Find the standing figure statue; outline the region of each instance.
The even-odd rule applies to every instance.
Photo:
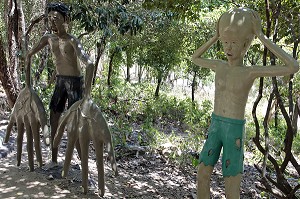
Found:
[[[199,66],[212,69],[215,73],[215,92],[214,107],[211,124],[209,128],[208,137],[205,143],[199,158],[200,164],[198,168],[197,185],[197,191],[198,199],[210,199],[210,179],[214,166],[219,158],[221,149],[223,148],[222,163],[222,171],[225,181],[225,193],[227,199],[236,199],[240,198],[240,186],[243,170],[243,154],[245,115],[245,108],[247,101],[249,92],[255,79],[259,77],[287,76],[297,72],[299,68],[297,61],[278,46],[271,41],[262,33],[261,20],[257,12],[247,8],[237,8],[224,13],[219,19],[216,29],[216,33],[211,39],[196,50],[192,57],[194,63]],[[255,36],[277,57],[283,62],[283,65],[267,66],[244,66],[243,59],[251,43]],[[228,62],[221,60],[206,59],[201,57],[217,40],[221,41]]]
[[[91,93],[91,84],[93,77],[94,66],[88,55],[84,51],[82,46],[78,39],[68,33],[67,32],[67,26],[69,19],[69,8],[65,5],[61,3],[49,3],[47,6],[47,12],[50,26],[53,33],[44,35],[40,40],[28,53],[26,59],[26,76],[30,76],[31,58],[32,56],[48,45],[52,52],[56,69],[56,80],[55,89],[50,104],[50,119],[51,135],[52,157],[52,162],[57,162],[57,148],[53,148],[53,140],[57,130],[59,118],[64,110],[66,102],[68,102],[68,108],[77,101],[81,99],[83,94],[83,89],[85,95]],[[81,68],[79,60],[83,62],[86,66],[85,84],[83,86],[83,80]]]

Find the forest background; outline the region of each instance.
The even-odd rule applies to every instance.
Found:
[[[172,148],[167,155],[170,160],[179,165],[197,165],[197,156],[205,139],[213,104],[214,74],[209,70],[198,67],[192,63],[191,56],[196,49],[214,35],[216,21],[223,12],[234,7],[246,7],[254,9],[261,15],[264,34],[298,60],[300,36],[300,0],[260,0],[254,1],[234,0],[230,1],[208,0],[202,1],[170,0],[161,1],[157,0],[90,0],[80,1],[64,0],[71,8],[71,22],[69,26],[69,32],[79,38],[87,52],[89,52],[97,67],[95,74],[92,95],[93,99],[101,108],[111,127],[115,146],[131,149],[135,147],[157,149],[167,144]],[[253,162],[257,170],[261,174],[258,188],[272,196],[286,198],[297,198],[300,180],[290,183],[290,168],[296,173],[294,178],[299,179],[300,169],[299,160],[300,138],[297,132],[297,124],[299,113],[299,96],[300,84],[299,73],[287,77],[260,78],[255,82],[249,98],[246,115],[246,129],[245,150],[254,154]],[[0,80],[6,96],[5,101],[1,106],[3,112],[9,113],[25,81],[24,68],[24,60],[26,53],[41,36],[49,31],[45,7],[49,0],[5,0],[0,2]],[[47,109],[52,92],[55,73],[51,52],[46,48],[33,58],[31,70],[33,85]],[[268,65],[281,62],[255,39],[244,60],[246,65]],[[204,56],[217,59],[226,59],[221,44],[217,43]]]

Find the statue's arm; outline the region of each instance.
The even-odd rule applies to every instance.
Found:
[[[26,55],[25,63],[26,81],[26,86],[30,87],[31,86],[31,82],[30,77],[31,77],[30,73],[31,61],[31,57],[42,49],[47,45],[48,45],[48,41],[49,35],[44,35],[40,40],[39,42],[35,44],[31,50],[30,49]]]
[[[285,74],[281,74],[282,75],[292,74],[297,72],[299,69],[299,65],[296,59],[295,59],[287,53],[281,48],[270,40],[263,34],[259,34],[258,37],[258,38],[270,51],[284,63],[284,65],[275,65],[278,66],[283,66],[286,72]],[[281,75],[280,74],[276,74],[279,75]]]
[[[78,58],[86,65],[85,81],[85,85],[84,96],[89,98],[91,91],[92,83],[94,72],[95,67],[93,63],[90,59],[89,55],[85,52],[82,45],[79,40],[74,37],[71,40],[76,53]]]
[[[199,66],[212,69],[213,70],[215,70],[215,68],[217,65],[219,61],[219,60],[208,59],[200,57],[215,43],[216,43],[219,38],[218,30],[217,33],[209,40],[204,44],[197,49],[192,56],[192,62],[198,66]]]
[[[255,12],[254,14],[254,20],[253,25],[254,29],[254,33],[261,42],[277,57],[283,62],[283,65],[277,64],[270,67],[253,67],[256,76],[286,76],[295,73],[299,70],[299,64],[296,59],[295,59],[281,48],[266,37],[262,31],[261,25],[261,21],[259,17]]]

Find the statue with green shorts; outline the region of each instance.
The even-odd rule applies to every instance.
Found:
[[[206,199],[210,198],[210,179],[214,166],[219,158],[221,149],[223,148],[222,163],[222,170],[225,181],[225,193],[227,199],[236,199],[240,198],[240,186],[243,170],[243,154],[245,115],[245,109],[249,92],[255,79],[260,77],[286,76],[295,73],[299,70],[299,65],[295,59],[271,41],[262,33],[261,20],[257,12],[247,8],[237,8],[224,13],[220,18],[216,27],[216,34],[208,41],[195,51],[192,58],[194,63],[199,66],[212,69],[215,73],[215,88],[214,109],[212,115],[211,124],[209,128],[208,137],[200,154],[197,181],[197,193],[198,199]],[[281,60],[283,64],[272,66],[245,66],[243,62],[243,58],[255,36],[277,57]],[[200,57],[219,39],[221,42],[228,61],[208,59]]]

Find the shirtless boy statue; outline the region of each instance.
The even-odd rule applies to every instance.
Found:
[[[50,28],[54,32],[51,34],[45,34],[40,40],[28,53],[26,59],[26,76],[30,78],[31,57],[49,44],[54,59],[54,63],[56,67],[56,83],[54,92],[50,104],[50,117],[51,135],[52,157],[52,162],[57,162],[57,148],[53,149],[53,140],[57,130],[58,122],[62,112],[64,111],[66,102],[68,101],[68,108],[74,103],[80,99],[81,99],[83,94],[88,95],[90,94],[93,75],[94,66],[88,55],[84,51],[79,41],[73,36],[67,33],[67,23],[69,19],[69,10],[67,6],[61,3],[49,3],[47,6],[47,10]],[[83,86],[83,80],[81,68],[79,60],[83,62],[86,66],[85,84]],[[30,84],[30,81],[25,83]]]
[[[222,170],[225,181],[225,193],[227,199],[236,199],[240,198],[240,186],[243,169],[243,153],[245,116],[245,108],[249,92],[255,79],[259,77],[287,76],[297,72],[299,68],[297,61],[278,46],[265,37],[262,31],[261,22],[260,18],[256,12],[250,9],[244,8],[237,8],[224,13],[220,18],[217,25],[216,33],[211,39],[196,50],[192,57],[193,62],[199,66],[212,69],[215,73],[215,92],[214,107],[211,124],[209,128],[208,137],[200,154],[200,164],[198,168],[197,187],[197,191],[198,199],[210,199],[210,177],[213,170],[214,166],[219,158],[220,152],[223,146],[222,166]],[[267,66],[244,66],[243,58],[255,36],[276,56],[283,62],[283,65]],[[228,61],[206,59],[201,57],[219,38]]]

